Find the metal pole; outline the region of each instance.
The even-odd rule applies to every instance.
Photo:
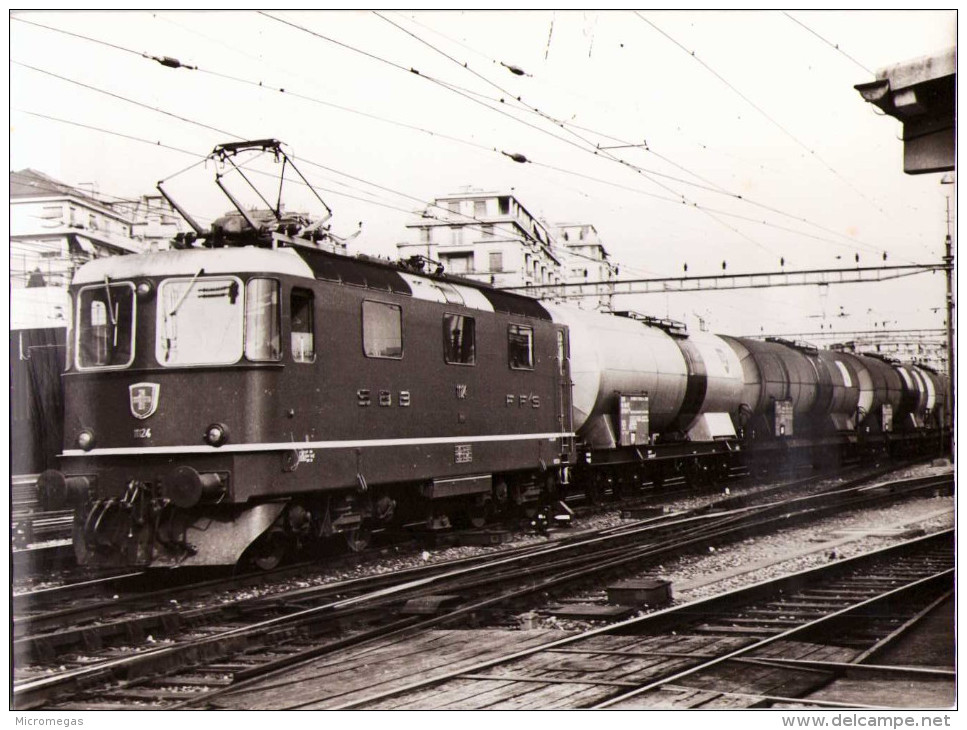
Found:
[[[952,420],[954,412],[955,388],[953,308],[954,308],[952,278],[953,270],[953,259],[950,209],[950,199],[948,195],[946,200],[947,220],[947,231],[945,239],[945,250],[944,263],[946,278],[946,313],[947,357],[947,369],[950,386],[950,397],[949,410]],[[953,445],[951,442],[951,459],[954,455]],[[953,438],[953,430],[950,437]]]

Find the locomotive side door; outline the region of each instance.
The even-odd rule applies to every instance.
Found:
[[[561,433],[572,433],[572,392],[573,384],[570,374],[570,355],[568,331],[566,327],[557,327],[556,331],[557,345],[557,358],[558,366],[556,375],[557,379],[556,396],[557,418]],[[567,459],[568,463],[573,463],[574,457],[574,441],[573,437],[562,438],[562,457]]]

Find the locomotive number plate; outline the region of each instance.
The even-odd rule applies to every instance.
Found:
[[[472,462],[472,444],[461,444],[454,447],[454,459],[455,463],[468,463]]]
[[[133,437],[136,439],[151,439],[151,428],[133,428]]]

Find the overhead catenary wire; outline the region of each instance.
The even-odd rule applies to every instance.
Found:
[[[240,140],[245,138],[224,130],[162,109],[97,87],[26,63],[11,59],[12,64],[58,79],[115,99],[174,118],[180,121]]]
[[[11,62],[37,72],[42,73],[95,92],[107,95],[113,98],[175,118],[181,121],[224,134],[243,141],[244,137],[235,133],[218,129],[208,125],[129,98],[49,71],[15,61]],[[397,191],[369,182],[345,172],[335,170],[327,166],[309,161],[305,162],[336,173],[343,176],[360,181],[395,194],[402,194]],[[406,194],[402,195],[418,201],[422,204],[426,200]],[[740,235],[745,235],[740,232],[733,228]],[[713,215],[709,211],[707,215]]]
[[[75,126],[93,131],[123,138],[156,147],[160,147],[199,158],[198,161],[175,173],[167,175],[165,179],[171,179],[209,159],[208,155],[175,147],[158,142],[111,130],[17,108],[15,111],[59,123]],[[422,205],[426,203],[424,199],[377,184],[307,159],[300,159],[302,163],[353,179],[389,193],[407,198]],[[322,186],[314,181],[312,185],[323,192],[392,210],[409,215],[413,213],[412,209],[400,207],[368,198],[363,198]],[[514,240],[527,240],[511,229],[496,224],[495,228]],[[469,228],[482,231],[484,225],[494,225],[469,216],[463,216],[471,221],[475,221],[479,225],[465,225]],[[570,255],[595,261],[599,260],[579,252],[567,251]],[[254,173],[264,176],[271,175],[262,170],[253,170]],[[546,244],[549,249],[563,251],[567,250]],[[431,216],[432,220],[444,222],[447,220]],[[443,206],[431,205],[449,213]],[[305,185],[300,180],[293,180],[296,184]]]
[[[321,104],[340,109],[350,113],[358,114],[384,122],[422,132],[430,135],[439,137],[470,146],[488,152],[496,151],[496,147],[490,147],[456,137],[451,135],[447,135],[420,127],[399,122],[375,115],[370,114],[332,103],[287,90],[283,88],[273,87],[260,81],[257,82],[218,72],[200,68],[197,66],[189,66],[185,65],[185,67],[193,69],[203,73],[240,83],[264,89],[276,91],[283,93],[315,103]],[[730,226],[717,218],[715,214],[724,215],[748,222],[765,225],[794,234],[839,245],[843,245],[841,243],[803,233],[803,232],[762,221],[749,217],[733,214],[728,214],[721,211],[716,211],[708,206],[706,206],[695,203],[691,207],[707,215],[717,222],[758,247],[768,252],[768,250],[756,241],[732,226]],[[615,160],[647,175],[654,175],[667,178],[683,184],[697,187],[712,192],[719,192],[754,205],[758,205],[777,214],[789,217],[800,222],[804,222],[811,225],[818,225],[811,223],[805,219],[761,204],[725,190],[719,187],[713,187],[698,185],[696,183],[652,170],[645,170],[629,163],[623,160]],[[79,34],[28,21],[24,21],[38,27],[63,33],[76,38],[100,44],[135,55],[145,58],[157,60],[157,57],[131,49],[111,43]],[[687,198],[676,191],[672,190],[656,182],[672,194],[681,198],[678,202],[687,201]],[[857,245],[874,250],[874,247],[869,247],[849,237],[843,237]],[[565,169],[551,167],[564,174],[573,174],[582,175]],[[405,67],[383,59],[379,59],[400,69],[404,69]],[[535,109],[535,112],[556,123],[559,123],[552,118]],[[118,96],[106,91],[97,89],[88,85],[87,87],[119,98]],[[80,83],[63,77],[57,77],[72,83]],[[332,41],[342,46],[352,49],[353,48],[337,41]],[[358,51],[374,58],[379,58],[364,51]],[[446,87],[450,87],[446,83],[437,81]],[[627,190],[635,191],[633,188],[626,187]],[[649,194],[644,191],[636,191],[644,194]],[[296,25],[284,21],[280,21],[291,25]],[[317,35],[312,31],[307,30],[307,32]],[[332,40],[327,37],[322,37],[326,40]],[[515,116],[510,118],[519,121]],[[155,108],[149,107],[157,111],[162,111]],[[836,233],[825,229],[827,232]],[[432,80],[431,77],[423,77]],[[559,139],[557,135],[552,136]],[[685,170],[691,174],[695,174]],[[505,92],[509,95],[510,92]],[[301,28],[301,26],[294,26]]]
[[[490,106],[481,101],[440,82],[432,77],[422,74],[412,67],[408,69],[404,66],[366,51],[336,40],[300,25],[271,15],[260,11],[262,15],[344,48],[361,54],[369,58],[389,65],[399,70],[408,71],[437,84],[472,101],[518,122],[557,139],[582,151],[596,153],[570,140],[565,139],[544,129],[508,114],[504,111]],[[748,241],[770,253],[768,249],[747,235],[723,222],[705,209],[696,207],[701,212]],[[681,195],[662,183],[652,180],[653,183],[684,199]]]
[[[189,123],[208,128],[210,126],[199,122],[167,112],[158,108],[149,106],[123,96],[102,90],[90,85],[75,81],[57,74],[49,74],[59,79],[72,83],[76,83],[84,88],[104,93],[119,100],[124,101],[156,111]],[[366,184],[396,195],[400,195],[418,202],[422,205],[426,202],[424,199],[394,190],[371,182],[350,174],[310,160],[303,160],[308,164],[334,173]],[[675,204],[682,202],[675,198],[664,198],[655,194],[651,194],[644,191],[637,190],[636,192]],[[342,195],[350,199],[355,199],[364,202],[373,202],[350,195],[329,189],[320,187],[320,190],[338,195]],[[707,214],[711,216],[718,214],[722,214],[733,217],[739,217],[735,214],[731,214],[723,211],[708,210]],[[568,171],[553,166],[547,165],[548,168],[569,174],[576,174],[583,177],[591,177]],[[403,212],[408,212],[391,205],[374,202],[374,204],[391,209]],[[234,137],[238,139],[244,139],[241,136],[230,132],[223,132],[226,134]],[[813,237],[808,234],[804,234],[800,232],[789,231],[809,237]],[[605,184],[612,184],[608,181],[596,180]],[[573,255],[584,257],[574,252],[569,252]],[[77,124],[64,120],[57,120],[67,123]],[[843,245],[838,242],[829,241],[833,244]],[[751,222],[761,222],[750,219],[745,219]],[[42,70],[27,66],[33,70]],[[586,257],[590,260],[597,260],[590,257]],[[511,233],[514,238],[516,234]],[[740,235],[744,235],[737,231],[736,231]],[[629,188],[631,191],[636,189]],[[483,224],[483,222],[477,221],[479,223]],[[84,126],[78,124],[76,126]],[[441,206],[434,206],[439,208]]]
[[[450,135],[444,134],[371,114],[288,90],[280,87],[272,87],[260,81],[258,82],[184,63],[177,59],[171,59],[166,56],[158,56],[128,48],[121,45],[52,26],[30,21],[18,16],[12,16],[12,19],[33,26],[97,44],[143,58],[153,60],[173,68],[185,68],[240,83],[280,92],[315,103],[327,106],[387,123],[441,137],[459,143],[490,151],[494,149]],[[650,153],[707,184],[706,186],[701,185],[653,170],[646,170],[630,163],[622,162],[646,174],[667,178],[676,182],[723,194],[770,211],[816,227],[834,235],[838,235],[862,246],[861,242],[815,223],[807,219],[758,202],[753,199],[732,192],[712,182],[651,149],[647,148]],[[580,127],[561,120],[557,120],[534,107],[524,104],[525,109],[543,117],[563,128],[574,127],[619,141],[626,142],[597,131]],[[377,16],[441,53],[438,49],[376,12]],[[494,86],[508,97],[514,99],[513,95],[463,64],[468,69],[478,77]],[[475,93],[469,90],[454,86],[465,93]],[[448,55],[444,54],[455,63],[460,63]],[[451,86],[445,82],[436,80],[446,86]],[[523,104],[522,100],[515,99]]]
[[[562,121],[547,114],[536,107],[523,101],[520,96],[515,96],[510,92],[469,67],[468,63],[462,63],[432,44],[394,22],[374,11],[374,14],[435,51],[454,63],[470,72],[493,87],[536,113],[543,118],[556,126],[564,129],[587,146],[576,145],[580,150],[596,155],[603,153],[602,157],[626,166],[647,179],[659,187],[686,200],[684,195],[664,184],[657,181],[640,167],[634,165],[593,143],[566,126]],[[700,209],[706,215],[716,222],[764,251],[769,252],[767,248],[753,238],[722,221],[704,209]],[[561,139],[556,133],[553,137]]]
[[[470,67],[469,62],[462,62],[376,11],[372,11],[375,15],[479,78],[509,98],[514,99],[526,109],[544,118],[555,125],[570,132],[581,141],[586,143],[596,154],[603,152],[603,156],[640,172],[647,178],[657,176],[726,196],[815,227],[859,245],[864,245],[852,237],[841,234],[798,215],[785,212],[773,206],[766,205],[746,196],[731,191],[715,183],[659,153],[646,144],[642,146],[645,151],[703,182],[705,186],[653,170],[647,170],[596,146],[589,140],[575,133],[572,129],[578,129],[631,146],[630,142],[600,131],[572,124],[568,121],[556,118],[542,111]],[[499,62],[495,59],[489,58],[495,64]],[[478,51],[473,51],[482,56],[487,57]],[[676,191],[670,191],[677,195],[681,195]]]
[[[485,149],[482,147],[481,145],[481,149]],[[489,149],[488,147],[487,149]]]
[[[792,229],[783,229],[789,232],[798,235],[809,235],[803,233],[799,231],[795,231]],[[746,219],[752,222],[759,223],[763,223],[769,225],[768,223],[751,219]],[[560,171],[566,174],[573,174],[573,172],[571,171],[561,169]],[[817,237],[808,236],[815,239],[820,240],[827,240],[825,239],[820,239]],[[482,149],[488,149],[481,146],[479,147]],[[138,54],[147,57],[146,54]],[[644,191],[640,191],[638,192],[644,193]],[[837,243],[835,242],[829,241],[832,243]],[[344,174],[343,172],[338,174]],[[112,43],[108,45],[113,45]],[[735,214],[730,214],[733,215]],[[838,244],[841,245],[843,244]]]
[[[810,147],[730,82],[696,54],[644,16],[639,11],[633,11],[637,17],[691,57],[777,128],[790,139],[805,150],[813,157],[861,197],[876,208],[880,213],[887,214],[884,209],[827,162]]]
[[[875,75],[873,71],[868,68],[842,49],[839,44],[835,44],[825,38],[817,32],[798,19],[793,16],[788,12],[782,10],[782,14],[801,27],[834,49],[848,59],[854,64],[871,76]]]
[[[774,253],[748,235],[720,220],[715,214],[717,212],[707,206],[689,202],[684,195],[650,178],[651,173],[713,192],[720,193],[762,208],[769,211],[815,227],[828,233],[839,236],[856,246],[871,251],[878,251],[879,249],[810,221],[801,216],[797,216],[729,191],[713,183],[713,187],[704,186],[661,173],[647,171],[608,152],[604,152],[607,157],[642,174],[656,185],[679,197],[693,208],[704,213],[720,224],[769,254]],[[515,96],[509,91],[475,71],[465,62],[461,62],[415,34],[376,12],[376,15],[416,40],[429,47],[452,62],[472,73],[509,97],[514,98],[528,109],[567,131],[589,145],[592,143],[569,129],[570,125],[566,121],[556,119],[527,103],[519,96]],[[845,245],[825,238],[802,233],[786,227],[771,225],[775,228],[799,235],[803,235],[818,240]],[[732,214],[724,214],[738,219],[756,223],[762,222],[750,217]],[[689,174],[702,179],[693,172],[663,157],[671,164],[675,165]],[[597,134],[603,134],[592,130],[587,130]],[[594,154],[598,154],[599,150],[594,150]]]
[[[198,158],[198,161],[174,173],[166,175],[166,179],[171,179],[203,163],[209,159],[209,155],[176,147],[159,142],[108,129],[103,128],[24,109],[13,109],[17,112],[59,123],[79,127],[92,131],[118,137],[152,146],[166,149]],[[318,186],[318,189],[325,192],[409,214],[411,210],[369,199],[351,195],[344,192]],[[268,175],[264,171],[254,170],[257,175]],[[295,184],[304,185],[301,181],[292,180]],[[309,161],[303,161],[307,164],[313,164]]]

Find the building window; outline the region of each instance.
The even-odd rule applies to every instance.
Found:
[[[303,289],[292,289],[290,303],[291,317],[291,353],[294,361],[304,363],[313,362],[315,358],[314,343],[314,296],[312,291]]]
[[[279,282],[272,279],[253,278],[246,284],[245,343],[245,356],[252,361],[277,361],[281,359],[281,335],[279,323]]]
[[[431,232],[432,230],[430,226],[425,226],[420,229],[420,239],[421,243],[426,244],[430,244],[431,242],[432,236]]]
[[[450,364],[456,364],[471,365],[475,364],[475,320],[471,317],[446,313],[443,318],[443,334],[445,361]]]
[[[510,200],[509,196],[502,196],[498,198],[499,210],[499,215],[508,215],[510,211]]]
[[[447,272],[454,274],[465,274],[472,273],[474,269],[473,264],[473,255],[469,253],[465,254],[458,254],[441,256],[441,261],[445,266]]]
[[[372,301],[363,301],[362,307],[363,343],[364,354],[368,357],[376,358],[401,359],[403,355],[401,310],[400,306]]]
[[[502,252],[491,252],[489,255],[489,270],[492,272],[503,272],[503,265]]]
[[[492,238],[494,235],[494,228],[493,224],[484,224],[481,228],[482,234],[484,238]]]
[[[479,218],[487,215],[487,200],[476,200],[472,202],[474,206],[474,211],[473,216]]]
[[[451,229],[451,244],[457,246],[462,245],[463,241],[463,226],[452,226]]]
[[[450,213],[459,214],[460,210],[460,201],[456,200],[450,200],[445,203],[446,207]]]
[[[508,342],[509,364],[512,369],[523,369],[530,370],[534,368],[533,345],[533,330],[530,326],[510,325],[508,329]]]
[[[63,207],[58,205],[56,206],[43,206],[40,217],[43,221],[53,221],[59,223],[61,222],[63,215]]]

